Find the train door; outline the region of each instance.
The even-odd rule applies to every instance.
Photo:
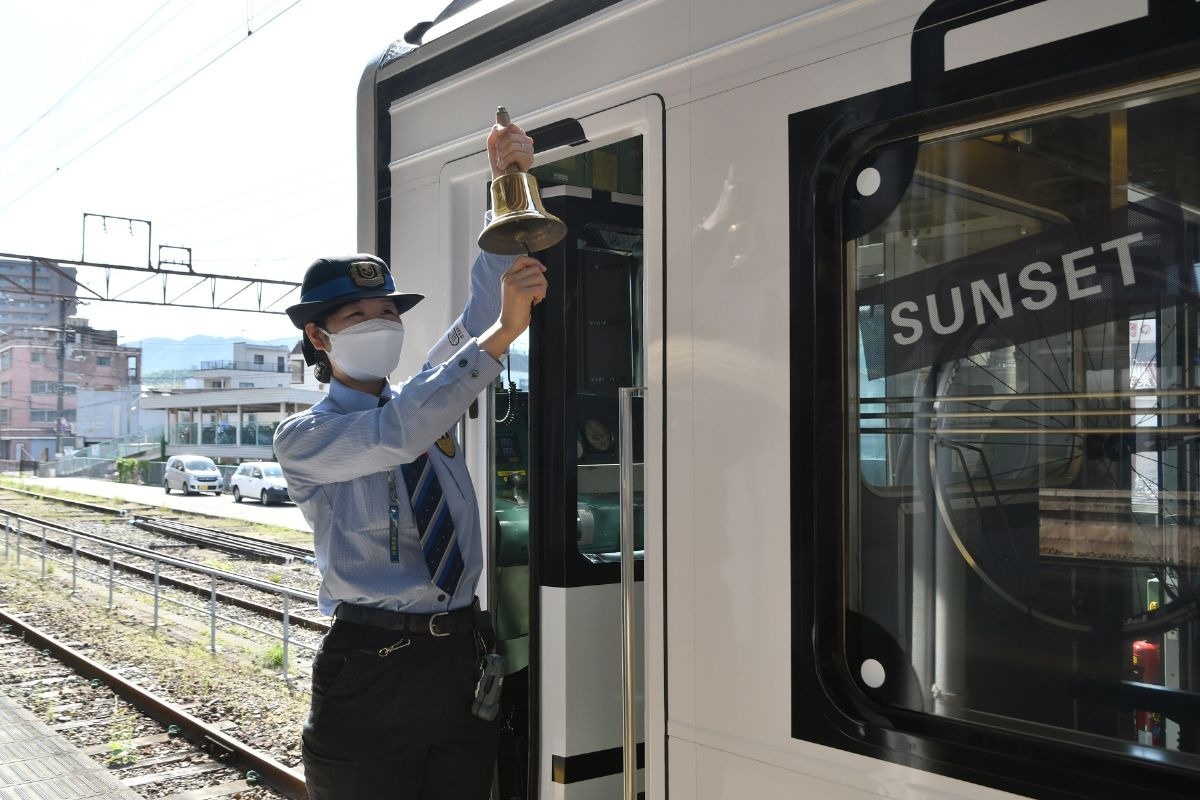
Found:
[[[653,520],[663,505],[652,487],[661,470],[660,368],[648,354],[659,336],[662,274],[662,105],[658,98],[649,98],[531,132],[540,150],[558,140],[567,145],[541,155],[534,169],[547,210],[567,223],[568,233],[563,242],[536,255],[547,265],[551,293],[538,310],[524,342],[513,348],[491,404],[494,527],[489,597],[508,671],[502,699],[503,731],[496,798],[613,798],[630,779],[625,764],[641,764],[645,691],[641,666],[644,653],[661,653],[660,624],[643,625],[644,575],[661,564]],[[633,581],[622,581],[621,536],[631,537]]]

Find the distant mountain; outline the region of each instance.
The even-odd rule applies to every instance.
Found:
[[[122,345],[142,348],[142,374],[161,372],[165,370],[184,371],[198,368],[202,362],[233,360],[233,345],[238,342],[257,344],[294,346],[298,341],[298,336],[266,340],[248,340],[244,338],[195,335],[181,340],[162,337],[152,337],[137,341],[123,341]]]

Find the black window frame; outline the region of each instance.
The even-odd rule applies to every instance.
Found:
[[[886,145],[915,152],[916,137],[924,133],[992,120],[1009,113],[1070,100],[1200,68],[1200,5],[1150,0],[1148,16],[944,73],[944,36],[949,29],[1034,4],[1035,0],[1003,2],[936,1],[918,19],[912,41],[912,81],[790,115],[789,121],[791,357],[792,505],[792,736],[806,740],[1036,798],[1123,798],[1152,789],[1156,798],[1195,797],[1198,774],[1076,745],[905,710],[871,701],[847,665],[847,642],[869,635],[870,621],[845,613],[845,576],[852,567],[848,543],[852,511],[846,502],[858,441],[846,423],[859,409],[847,407],[850,357],[858,348],[849,335],[846,254],[850,220],[870,216],[870,210],[844,203],[861,157]]]

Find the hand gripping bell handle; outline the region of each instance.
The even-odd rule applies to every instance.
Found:
[[[502,127],[507,127],[511,121],[509,114],[504,106],[498,106],[496,112],[496,124]],[[505,174],[515,174],[521,171],[516,161],[507,165],[505,169]]]

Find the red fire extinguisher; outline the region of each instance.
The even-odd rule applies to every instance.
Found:
[[[1163,669],[1160,644],[1147,640],[1140,640],[1133,643],[1132,648],[1133,680],[1158,685],[1163,685]],[[1164,747],[1165,742],[1163,722],[1161,713],[1135,709],[1135,731],[1138,743]],[[1153,602],[1149,605],[1151,611],[1155,610],[1157,603]]]

